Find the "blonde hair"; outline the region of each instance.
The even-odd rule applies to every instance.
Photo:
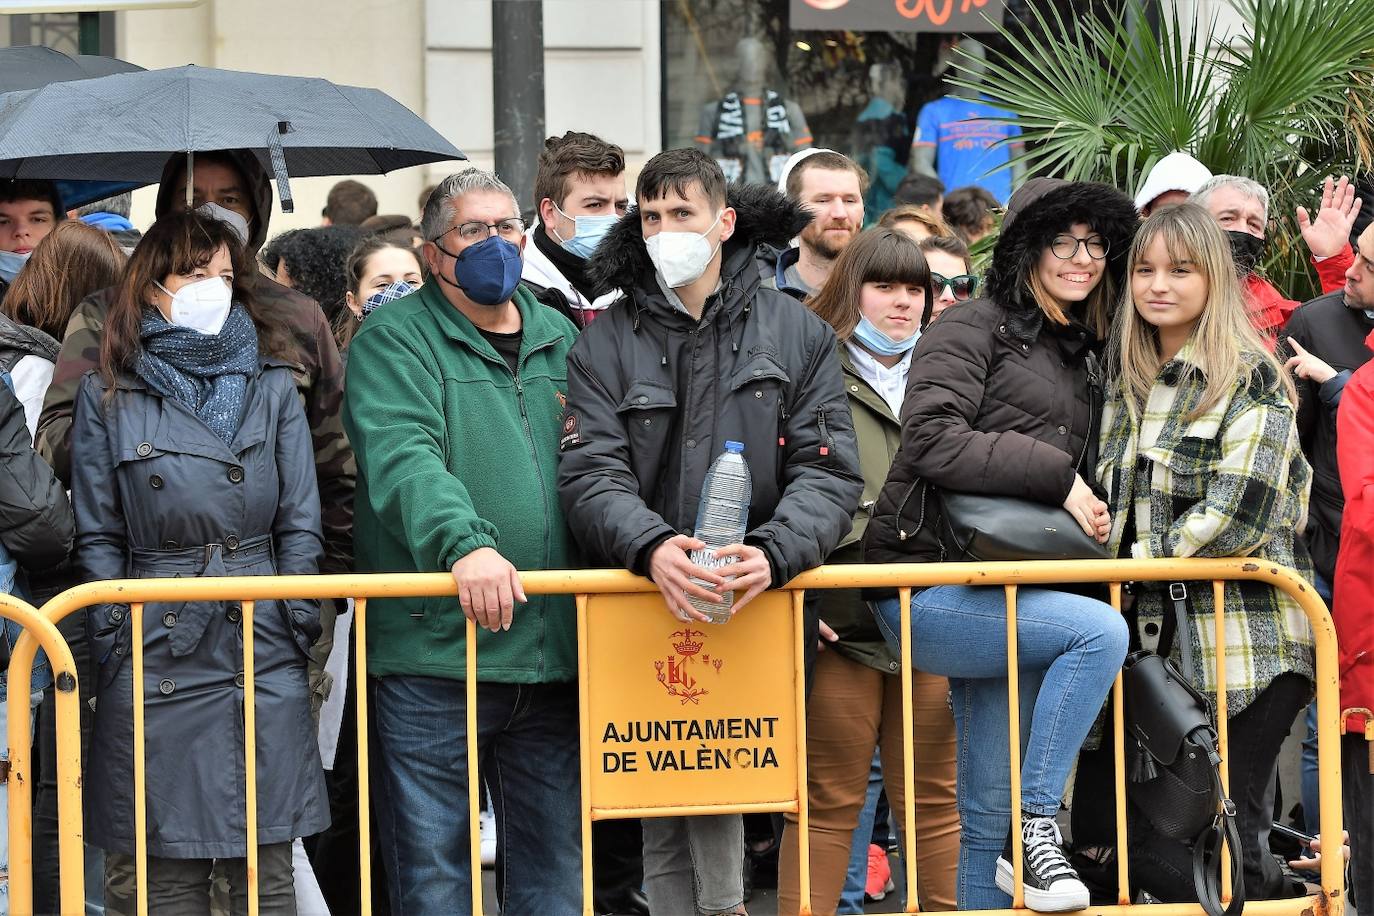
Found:
[[[1234,269],[1230,246],[1214,216],[1196,204],[1186,203],[1157,211],[1141,224],[1130,253],[1127,277],[1132,276],[1140,257],[1157,238],[1162,239],[1172,262],[1188,261],[1203,275],[1208,287],[1203,309],[1190,338],[1193,345],[1191,361],[1205,376],[1206,384],[1203,395],[1187,419],[1197,419],[1234,391],[1238,380],[1250,377],[1254,366],[1267,364],[1278,379],[1276,385],[1293,404],[1298,403],[1294,383],[1253,325]],[[1119,319],[1115,322],[1109,351],[1113,373],[1127,397],[1138,407],[1143,406],[1162,366],[1157,329],[1144,320],[1136,309],[1128,282],[1121,304]]]
[[[898,229],[901,222],[916,222],[923,226],[932,237],[955,237],[954,233],[941,218],[922,207],[911,205],[900,205],[883,212],[877,225],[883,228]]]

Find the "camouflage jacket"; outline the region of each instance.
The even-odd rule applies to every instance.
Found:
[[[319,569],[323,573],[349,572],[352,568],[352,520],[356,470],[353,454],[344,432],[341,417],[344,375],[341,359],[330,328],[319,306],[312,300],[265,277],[258,277],[254,293],[278,314],[287,316],[288,325],[298,349],[293,372],[311,430],[322,512],[326,552]],[[35,445],[65,484],[70,487],[70,444],[74,401],[83,375],[98,367],[103,326],[115,290],[107,289],[93,294],[81,302],[69,321],[50,387],[46,394]]]

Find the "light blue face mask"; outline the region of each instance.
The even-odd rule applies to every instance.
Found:
[[[619,215],[589,215],[569,216],[555,204],[555,210],[564,218],[573,220],[575,227],[574,237],[563,239],[556,229],[552,230],[564,249],[575,256],[585,259],[589,258],[601,240],[619,220]]]
[[[896,341],[880,330],[865,317],[861,315],[852,335],[864,348],[877,355],[889,357],[902,355],[910,351],[915,345],[920,336],[919,330],[903,341]]]
[[[0,251],[0,277],[7,283],[13,283],[18,274],[29,260],[31,252],[22,254],[9,251]]]
[[[1363,310],[1365,317],[1371,320],[1374,320],[1374,309],[1365,309]]]

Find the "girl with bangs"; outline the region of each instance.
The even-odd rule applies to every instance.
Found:
[[[1128,271],[1129,305],[1123,306],[1108,347],[1109,379],[1097,476],[1110,495],[1110,549],[1122,558],[1254,557],[1313,576],[1311,560],[1297,533],[1304,529],[1311,473],[1298,442],[1295,387],[1251,323],[1225,235],[1209,212],[1194,204],[1159,209],[1142,224],[1132,248]],[[1228,582],[1225,589],[1227,700],[1231,797],[1237,805],[1247,898],[1264,899],[1301,893],[1262,844],[1273,818],[1266,792],[1284,737],[1313,694],[1313,648],[1308,622],[1296,602],[1281,591],[1259,582]],[[1138,585],[1128,617],[1134,645],[1169,655],[1193,685],[1211,697],[1216,691],[1212,584],[1208,581]],[[1131,818],[1131,876],[1159,900],[1195,900],[1190,848],[1152,833],[1144,818]],[[1089,772],[1102,769],[1101,784],[1081,797],[1110,797],[1110,761],[1080,769],[1079,793]],[[1075,817],[1075,841],[1112,835],[1109,822],[1092,831]]]
[[[320,510],[309,428],[294,383],[283,327],[254,298],[255,271],[231,225],[187,211],[162,217],[145,235],[125,267],[105,326],[100,370],[84,377],[76,403],[72,437],[76,559],[84,579],[314,574],[322,553]],[[136,910],[132,716],[137,688],[144,702],[149,912],[179,916],[210,913],[211,870],[220,859],[235,913],[247,912],[243,628],[245,608],[235,601],[146,603],[141,632],[134,632],[128,605],[99,605],[87,610],[98,677],[87,778],[86,839],[107,851],[105,904],[112,914]],[[295,914],[291,841],[320,831],[329,823],[323,776],[309,702],[305,659],[321,627],[314,601],[257,601],[252,615],[255,675],[260,913]],[[136,639],[144,654],[143,684],[133,684],[131,656]]]
[[[822,649],[815,658],[807,707],[811,910],[819,916],[863,911],[864,880],[846,890],[846,872],[867,875],[873,812],[865,800],[876,746],[881,754],[883,780],[900,824],[904,803],[900,657],[889,647],[858,589],[808,592],[821,618]],[[930,270],[917,242],[899,230],[876,228],[863,232],[840,254],[825,285],[806,304],[833,328],[838,339],[846,393],[854,421],[865,488],[850,531],[827,563],[862,563],[861,539],[901,440],[900,412],[916,342],[933,306]],[[953,910],[960,824],[955,801],[954,723],[947,703],[948,679],[914,670],[915,747],[915,797],[922,909]],[[780,863],[779,912],[799,912],[799,868],[795,814],[787,815]],[[872,852],[886,864],[886,849]]]

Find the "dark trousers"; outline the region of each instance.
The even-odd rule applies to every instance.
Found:
[[[228,879],[231,916],[245,916],[248,911],[248,889],[245,859],[175,859],[150,856],[148,860],[148,912],[157,916],[212,916],[211,896],[212,872],[221,871]],[[292,861],[292,842],[261,845],[258,850],[258,898],[261,916],[297,916]],[[138,911],[134,856],[110,852],[107,857],[105,899],[107,916],[133,916]]]
[[[1284,876],[1280,866],[1260,840],[1273,822],[1272,801],[1267,799],[1267,790],[1282,744],[1299,712],[1311,698],[1312,686],[1308,678],[1289,673],[1276,678],[1250,705],[1229,719],[1229,755],[1230,795],[1237,807],[1237,825],[1241,840],[1247,900],[1271,899],[1301,895],[1303,888]],[[1128,836],[1132,887],[1142,889],[1163,902],[1196,901],[1190,845],[1159,835],[1134,807],[1128,807]],[[1072,833],[1076,846],[1112,846],[1115,841],[1115,793],[1110,720],[1100,748],[1080,755],[1072,814]]]
[[[1351,855],[1349,874],[1349,890],[1353,896],[1351,902],[1363,912],[1374,910],[1374,776],[1370,772],[1370,744],[1359,734],[1347,734],[1342,737],[1342,772],[1343,810],[1345,826],[1350,835]]]

